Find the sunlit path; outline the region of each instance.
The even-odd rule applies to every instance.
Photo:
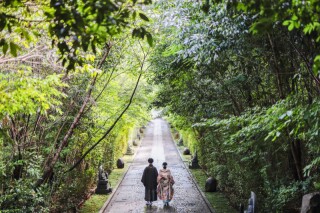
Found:
[[[137,212],[201,212],[206,213],[211,212],[186,169],[172,140],[169,128],[167,122],[162,119],[155,119],[149,123],[146,129],[145,136],[142,141],[141,145],[137,152],[136,156],[126,175],[111,199],[104,211],[106,213]],[[147,209],[145,206],[144,195],[144,188],[141,182],[140,182],[143,170],[147,164],[147,159],[150,157],[154,158],[154,164],[159,171],[160,168],[163,161],[168,161],[168,166],[171,170],[176,182],[174,186],[175,192],[174,198],[169,207],[164,208],[161,200],[156,201],[151,209]]]

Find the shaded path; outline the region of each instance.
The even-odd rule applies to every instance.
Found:
[[[180,157],[172,139],[169,127],[166,121],[158,118],[149,123],[145,131],[145,135],[138,150],[134,160],[123,180],[117,189],[104,211],[106,213],[118,213],[133,212],[137,213],[146,212],[194,212],[209,213],[211,212],[201,194],[194,183],[183,162]],[[163,161],[168,162],[168,167],[171,171],[176,183],[174,186],[175,192],[174,198],[170,203],[170,207],[166,207],[164,208],[161,200],[155,201],[151,209],[146,207],[144,199],[144,188],[141,182],[141,178],[144,168],[148,165],[147,160],[150,156],[154,159],[154,166],[159,170],[161,167]]]

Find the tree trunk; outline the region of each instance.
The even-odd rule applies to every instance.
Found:
[[[292,158],[293,158],[295,174],[296,177],[294,178],[297,180],[303,180],[302,164],[301,151],[301,144],[300,140],[292,140],[288,143],[290,143],[290,150]]]
[[[284,98],[284,94],[282,86],[282,82],[280,74],[280,69],[277,64],[277,57],[280,57],[277,54],[275,47],[275,45],[269,33],[267,34],[268,36],[269,42],[271,46],[273,59],[274,63],[273,64],[276,75],[277,86],[279,94],[280,99],[282,99]],[[270,64],[272,64],[271,62]]]
[[[77,126],[89,101],[91,97],[92,92],[98,76],[97,74],[92,80],[85,99],[73,122],[69,128],[69,130],[68,130],[53,156],[54,157],[48,157],[45,163],[44,171],[42,176],[35,184],[35,188],[37,188],[43,184],[45,182],[51,177],[53,173],[53,169],[58,160],[63,149],[68,145],[68,141],[69,139],[72,135],[74,130]],[[103,63],[107,57],[110,52],[111,46],[112,45],[108,44],[107,47],[106,51],[102,58],[100,62],[98,63],[97,68],[101,68]]]

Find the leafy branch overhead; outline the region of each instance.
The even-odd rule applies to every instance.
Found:
[[[253,22],[250,27],[250,31],[255,34],[260,33],[265,33],[273,29],[279,23],[286,27],[288,31],[295,31],[300,32],[313,39],[319,46],[320,40],[320,0],[300,1],[294,0],[286,1],[288,0],[268,1],[256,1],[246,0],[242,1],[222,0],[213,0],[211,4],[226,2],[228,8],[232,8],[234,11],[238,11],[249,16],[252,15],[255,17]],[[314,58],[313,71],[315,75],[320,75],[320,52],[319,50]],[[208,0],[206,0],[204,4],[207,11],[211,5]]]
[[[80,54],[81,51],[86,51],[91,50],[95,53],[98,46],[103,46],[111,37],[120,33],[126,28],[130,28],[136,20],[137,14],[141,21],[149,21],[148,17],[138,10],[138,6],[151,4],[151,0],[144,0],[140,1],[134,0],[105,0],[101,1],[91,0],[71,0],[53,0],[25,2],[14,0],[7,0],[0,2],[0,33],[3,35],[0,44],[3,54],[6,54],[9,50],[11,55],[16,56],[21,48],[17,41],[9,38],[11,34],[18,34],[18,37],[29,42],[35,41],[35,37],[40,36],[39,31],[46,31],[50,36],[52,40],[52,47],[57,47],[60,53],[60,59],[63,65],[70,69],[74,69],[76,64],[82,65],[84,61]],[[133,29],[132,36],[142,38],[146,36],[149,44],[152,45],[152,36],[143,26]]]

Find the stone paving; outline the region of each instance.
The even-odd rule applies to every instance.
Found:
[[[210,208],[195,184],[180,156],[171,136],[170,129],[167,122],[162,119],[158,118],[151,121],[146,128],[144,137],[133,161],[122,181],[110,200],[103,206],[107,207],[101,212],[108,213],[119,213],[164,212],[178,212],[185,213],[190,212],[209,213],[214,211]],[[164,207],[161,200],[154,202],[152,208],[147,208],[144,199],[144,187],[141,182],[141,178],[144,168],[148,165],[147,160],[151,156],[154,160],[154,166],[159,170],[164,160],[168,163],[168,167],[171,171],[176,183],[174,186],[175,193],[169,207]]]

